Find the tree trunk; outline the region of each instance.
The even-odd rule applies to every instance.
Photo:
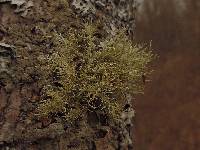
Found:
[[[16,59],[20,56],[15,52],[20,49],[25,53],[37,51],[37,48],[47,50],[51,45],[47,39],[36,39],[38,35],[50,32],[50,27],[58,32],[67,30],[72,26],[78,28],[85,22],[98,22],[95,20],[98,20],[106,31],[106,35],[115,35],[115,29],[125,27],[129,30],[129,35],[133,33],[135,23],[134,20],[134,0],[128,0],[124,1],[112,0],[108,1],[104,0],[95,1],[91,0],[86,2],[79,0],[71,0],[68,2],[64,0],[21,0],[0,0],[0,150],[60,150],[75,149],[86,150],[84,149],[99,150],[104,149],[108,150],[121,149],[131,149],[131,144],[120,145],[121,140],[119,135],[111,130],[110,126],[98,128],[97,127],[93,128],[91,124],[95,122],[95,115],[93,113],[88,122],[93,122],[90,124],[85,124],[85,122],[79,122],[77,128],[67,128],[59,122],[53,124],[51,119],[45,118],[39,121],[34,119],[34,112],[36,105],[39,100],[39,94],[40,92],[37,84],[33,82],[21,83],[17,81],[20,75],[22,75],[23,71],[19,74],[12,73],[16,66]],[[41,26],[46,27],[48,26],[47,30],[41,30]],[[116,126],[116,131],[122,130]],[[23,60],[27,60],[22,54]],[[29,63],[35,60],[28,60]]]

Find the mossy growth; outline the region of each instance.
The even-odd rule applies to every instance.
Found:
[[[147,64],[153,59],[153,55],[151,51],[140,45],[132,43],[122,31],[117,33],[115,37],[102,40],[98,35],[95,27],[87,24],[82,30],[70,30],[67,37],[62,37],[62,35],[55,33],[57,49],[54,50],[53,53],[40,58],[40,64],[37,66],[41,73],[40,81],[43,83],[42,94],[42,99],[37,109],[37,114],[41,117],[58,116],[70,122],[73,122],[83,115],[86,115],[86,111],[102,111],[111,119],[118,119],[126,102],[126,95],[129,94],[134,95],[134,94],[143,92],[142,75],[148,73]]]

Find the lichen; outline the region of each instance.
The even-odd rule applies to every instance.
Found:
[[[87,20],[95,22],[95,20],[99,19],[103,22],[105,31],[110,34],[115,35],[115,32],[122,27],[126,28],[130,35],[134,32],[135,26],[135,18],[134,14],[136,11],[135,6],[136,8],[136,1],[134,0],[85,0],[72,0],[71,3],[73,7],[75,12],[80,16],[86,19]]]
[[[147,64],[151,61],[153,56],[152,53],[140,45],[133,45],[126,35],[121,30],[114,38],[102,40],[100,45],[96,43],[99,38],[95,36],[96,32],[96,28],[90,25],[86,24],[82,30],[78,31],[71,29],[67,37],[62,37],[62,35],[54,34],[57,38],[58,46],[52,54],[46,56],[41,60],[44,65],[42,66],[38,66],[38,69],[42,69],[41,74],[41,80],[45,82],[42,92],[43,94],[41,103],[38,107],[37,111],[39,116],[48,116],[53,114],[72,122],[82,116],[88,111],[100,111],[105,112],[110,119],[119,119],[121,113],[126,102],[126,95],[139,93],[143,92],[142,75],[147,72]]]
[[[10,2],[11,5],[15,5],[17,6],[14,12],[17,13],[21,13],[22,18],[23,17],[26,17],[28,13],[29,10],[30,12],[30,8],[34,6],[33,1],[31,0],[0,0],[0,5],[1,3]]]

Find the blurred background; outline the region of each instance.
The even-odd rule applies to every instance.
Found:
[[[158,54],[159,58],[153,63],[154,72],[149,79],[153,81],[146,83],[145,95],[138,95],[135,105],[136,107],[135,130],[135,136],[136,150],[200,150],[200,0],[140,0],[141,3],[138,9],[137,15],[136,40],[139,42],[151,42],[154,52]]]

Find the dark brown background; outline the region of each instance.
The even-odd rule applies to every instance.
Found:
[[[159,54],[159,58],[153,64],[155,70],[151,77],[149,77],[152,81],[146,84],[145,94],[137,97],[136,105],[135,134],[136,150],[200,150],[200,0],[181,0],[185,2],[185,9],[182,9],[175,0],[146,0],[142,6],[143,10],[138,13],[136,33],[137,40],[141,42],[147,41],[152,41],[152,46],[155,53]]]

